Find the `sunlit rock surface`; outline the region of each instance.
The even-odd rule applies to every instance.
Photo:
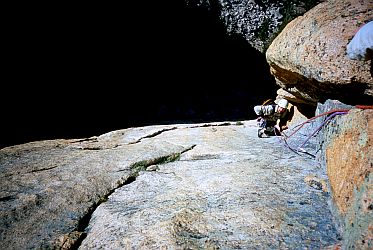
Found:
[[[307,154],[293,151],[278,137],[263,139],[257,137],[256,121],[154,126],[118,130],[96,137],[78,140],[56,140],[36,142],[0,149],[0,180],[2,184],[0,206],[0,240],[9,249],[32,248],[64,248],[99,249],[137,248],[158,249],[163,247],[180,248],[286,248],[293,249],[298,247],[315,248],[338,245],[340,240],[328,204],[330,196],[326,174],[312,156],[316,153],[315,143],[312,139],[303,148],[307,150]],[[287,140],[289,146],[294,147],[306,140],[305,136],[298,134]]]
[[[343,232],[344,244],[347,248],[366,249],[372,249],[373,245],[373,155],[372,147],[373,129],[373,109],[353,108],[336,101],[327,100],[327,102],[318,105],[317,113],[321,114],[330,110],[334,110],[351,109],[348,114],[335,117],[328,125],[324,126],[321,132],[318,136],[318,140],[321,144],[320,157],[323,168],[327,169],[327,173],[330,181],[331,191],[333,199],[334,209],[333,213],[339,216],[339,221]]]
[[[328,99],[336,99],[351,104],[373,103],[373,79],[370,74],[369,69],[370,65],[368,61],[358,61],[349,59],[346,54],[346,46],[359,28],[373,18],[373,3],[369,0],[329,0],[318,5],[301,16],[290,22],[272,43],[266,53],[267,60],[271,68],[271,73],[275,76],[278,85],[301,100],[315,106],[318,101],[322,102]]]

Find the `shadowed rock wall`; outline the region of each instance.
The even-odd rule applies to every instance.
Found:
[[[264,53],[272,41],[285,26],[290,21],[296,17],[303,14],[314,6],[323,0],[289,0],[285,1],[279,0],[251,0],[247,1],[213,0],[183,0],[189,4],[187,5],[195,6],[206,7],[218,13],[221,19],[224,23],[228,32],[232,34],[238,34],[244,37],[251,46]]]

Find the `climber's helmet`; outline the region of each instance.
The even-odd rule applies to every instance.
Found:
[[[287,100],[285,99],[281,99],[279,100],[277,105],[280,107],[279,110],[280,113],[284,112],[288,107],[288,103],[289,104]]]

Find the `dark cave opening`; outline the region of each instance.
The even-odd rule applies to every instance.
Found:
[[[254,119],[253,106],[268,98],[275,98],[277,89],[264,55],[253,48],[238,34],[227,34],[224,25],[219,19],[219,10],[205,7],[187,6],[182,0],[163,3],[155,2],[127,3],[123,6],[85,6],[73,8],[61,7],[48,12],[28,14],[28,19],[20,23],[14,46],[14,57],[8,64],[10,75],[9,86],[2,101],[3,113],[3,127],[0,147],[38,140],[64,138],[80,138],[98,135],[114,130],[147,125]]]

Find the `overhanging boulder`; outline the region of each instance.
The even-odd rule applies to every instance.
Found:
[[[304,15],[293,20],[285,28],[275,39],[266,52],[266,57],[278,85],[296,97],[312,105],[316,105],[319,101],[323,102],[327,99],[337,99],[350,104],[368,103],[373,101],[373,80],[369,71],[369,61],[350,60],[346,55],[346,47],[360,26],[372,19],[373,15],[371,11],[373,4],[370,0],[331,0],[319,4]]]

